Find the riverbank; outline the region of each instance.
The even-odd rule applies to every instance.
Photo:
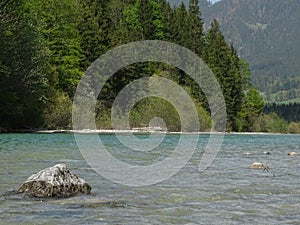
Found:
[[[79,130],[67,129],[57,129],[53,130],[41,129],[23,128],[15,129],[0,129],[0,133],[29,133],[52,134],[60,134],[58,133],[65,134],[131,134],[129,133],[138,134],[146,134],[150,133],[161,134],[206,134],[215,134],[238,135],[293,135],[295,134],[282,133],[278,133],[256,132],[214,132],[210,131],[206,132],[174,132],[166,131],[158,127],[144,127],[142,128],[134,128],[125,130],[111,129],[94,129],[96,130],[88,129]]]

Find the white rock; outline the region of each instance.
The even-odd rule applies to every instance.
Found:
[[[42,170],[30,176],[21,186],[18,190],[19,193],[25,193],[35,197],[67,197],[74,196],[80,193],[86,194],[90,194],[91,188],[89,184],[84,180],[68,170],[67,166],[64,164],[57,164],[57,165]]]
[[[289,152],[288,155],[291,156],[297,156],[299,154],[295,152]]]
[[[249,167],[252,169],[258,169],[269,170],[269,167],[266,165],[262,163],[256,163],[258,162],[254,163]]]

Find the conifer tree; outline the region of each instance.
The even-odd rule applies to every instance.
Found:
[[[242,79],[240,70],[239,65],[239,59],[233,47],[229,47],[226,42],[224,37],[221,32],[219,24],[217,20],[212,20],[211,27],[206,36],[206,41],[205,58],[207,63],[217,78],[220,85],[222,89],[226,104],[227,109],[228,123],[228,130],[236,130],[236,123],[237,115],[241,107],[243,95],[242,88]]]
[[[175,29],[177,30],[178,34],[175,38],[175,43],[187,48],[189,47],[188,42],[189,42],[188,37],[189,33],[188,18],[188,12],[187,12],[184,4],[183,3],[177,8],[175,8],[175,23],[176,27]]]
[[[202,57],[204,49],[204,37],[203,26],[203,22],[201,18],[201,14],[199,6],[199,1],[197,0],[190,0],[189,5],[189,13],[188,17],[189,31],[189,49],[191,50],[200,57]]]
[[[82,69],[86,70],[89,65],[108,50],[109,43],[108,36],[108,29],[109,25],[106,13],[106,1],[100,0],[80,0],[80,5],[82,9],[82,17],[80,22],[78,26],[79,33],[81,37],[81,46],[84,56],[82,60]]]

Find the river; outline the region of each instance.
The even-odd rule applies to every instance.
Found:
[[[200,135],[198,147],[186,165],[175,175],[168,179],[153,185],[138,187],[133,187],[115,183],[103,177],[94,171],[84,159],[79,150],[73,134],[0,134],[0,224],[300,224],[300,156],[287,156],[288,152],[294,151],[300,153],[300,135],[242,134],[226,134],[221,148],[212,164],[204,171],[198,171],[199,163],[209,137],[208,133]],[[10,194],[11,190],[16,190],[23,181],[32,174],[58,163],[66,163],[70,169],[88,182],[92,187],[92,194],[87,196],[78,196],[66,199],[43,199],[31,198],[21,195]],[[99,137],[115,157],[127,163],[132,163],[138,165],[149,165],[166,158],[178,143],[179,134],[166,135],[162,143],[154,151],[146,152],[131,151],[122,145],[113,134],[103,134]],[[271,171],[254,170],[249,168],[253,162],[260,162],[268,165]],[[188,141],[192,134],[180,135]],[[140,139],[147,138],[147,135],[140,135]],[[128,174],[123,176],[130,178],[133,174]]]

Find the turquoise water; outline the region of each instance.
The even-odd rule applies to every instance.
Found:
[[[210,135],[201,135],[197,150],[185,167],[173,177],[158,184],[136,188],[114,183],[97,174],[85,161],[80,153],[72,134],[0,134],[0,224],[300,224],[300,181],[299,177],[300,161],[300,156],[292,157],[286,155],[291,151],[300,152],[300,135],[236,135],[230,134],[226,135],[221,149],[216,158],[208,169],[202,172],[198,171],[199,162]],[[88,196],[79,196],[67,199],[33,199],[21,195],[7,194],[14,190],[33,173],[58,163],[66,163],[71,170],[86,180],[92,187],[92,194]],[[143,152],[131,151],[120,143],[114,135],[100,135],[103,142],[115,157],[125,162],[140,165],[148,165],[168,157],[178,142],[179,135],[167,135],[159,147],[149,152]],[[253,162],[261,162],[267,164],[270,168],[270,172],[248,169]],[[192,135],[184,135],[188,148],[189,139]],[[267,150],[271,155],[263,154]],[[148,136],[137,136],[142,139]],[[244,155],[247,151],[252,155]]]

